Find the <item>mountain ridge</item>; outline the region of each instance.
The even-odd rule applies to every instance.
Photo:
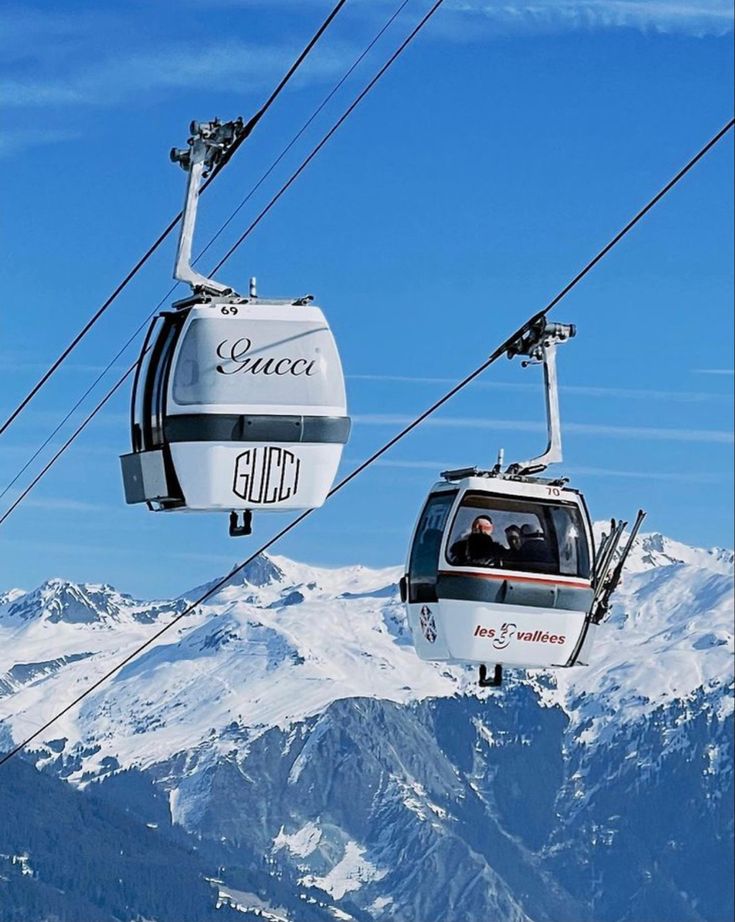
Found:
[[[243,917],[301,922],[307,907],[315,919],[473,922],[493,915],[519,922],[672,922],[720,922],[734,906],[729,871],[732,837],[732,553],[690,548],[657,535],[643,535],[587,668],[529,673],[511,669],[501,690],[478,690],[474,669],[421,662],[414,654],[396,584],[403,568],[316,568],[280,557],[260,558],[39,738],[23,758],[111,808],[111,829],[120,810],[133,816],[142,836],[155,827],[194,848],[213,901]],[[50,581],[28,594],[9,593],[0,612],[0,740],[5,749],[41,723],[201,594],[201,588],[149,604],[105,587]],[[9,851],[32,868],[44,868],[42,839],[34,835]],[[13,864],[12,893],[28,893],[33,881]],[[702,861],[707,869],[693,878],[688,864]]]
[[[316,568],[278,556],[262,556],[251,564],[83,703],[78,715],[65,718],[65,731],[52,733],[104,751],[109,740],[122,732],[131,747],[121,765],[143,764],[208,739],[212,722],[217,733],[234,722],[254,737],[270,726],[286,727],[343,697],[373,695],[400,702],[476,691],[472,669],[424,663],[415,658],[396,587],[401,567],[374,569],[361,566]],[[685,699],[702,686],[715,692],[726,687],[733,640],[728,618],[731,594],[732,553],[722,549],[691,549],[656,533],[640,535],[609,621],[602,628],[588,668],[557,671],[551,682],[544,674],[509,672],[509,681],[529,681],[536,689],[541,705],[561,705],[588,736],[605,730],[622,707],[632,716],[673,697]],[[68,700],[147,637],[153,627],[182,612],[203,591],[200,586],[172,600],[141,601],[104,584],[80,584],[53,578],[25,595],[11,594],[0,610],[0,637],[14,640],[0,659],[0,679],[12,688],[16,711],[10,725],[39,708],[45,720],[53,713],[55,701]],[[43,678],[56,685],[53,694],[42,694]],[[145,735],[147,755],[135,743]],[[17,673],[19,664],[27,670],[25,683]],[[727,697],[718,703],[727,712]]]

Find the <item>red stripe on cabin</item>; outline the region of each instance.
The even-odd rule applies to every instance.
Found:
[[[455,570],[439,570],[437,576],[460,576],[484,579],[518,582],[525,582],[547,584],[558,586],[566,586],[574,588],[581,588],[588,589],[592,587],[590,581],[562,580],[555,578],[551,578],[524,576],[518,576],[511,572],[497,573],[481,572],[483,573]]]

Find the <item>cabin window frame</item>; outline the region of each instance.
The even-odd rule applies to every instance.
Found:
[[[578,502],[554,498],[526,496],[469,489],[458,499],[450,527],[445,527],[442,560],[452,569],[459,570],[468,568],[541,577],[546,576],[590,580],[592,576],[594,560],[594,549],[592,537],[586,526],[586,509]],[[553,557],[552,565],[533,561],[500,561],[497,566],[479,562],[457,563],[450,558],[451,547],[464,536],[472,518],[485,513],[489,514],[495,527],[493,539],[505,546],[505,524],[498,524],[497,517],[500,513],[533,516],[542,524],[545,537],[552,535],[553,543],[549,546]],[[572,513],[572,524],[577,530],[576,568],[569,566],[563,571],[559,542],[560,538],[558,526],[553,517],[553,510],[567,510]],[[471,507],[475,512],[458,531],[457,526],[463,511]],[[500,509],[491,505],[472,505],[471,500],[481,498],[494,503],[500,502]],[[515,510],[502,509],[502,505],[521,507]],[[534,511],[540,507],[544,513],[540,516]],[[525,511],[522,507],[532,507]]]

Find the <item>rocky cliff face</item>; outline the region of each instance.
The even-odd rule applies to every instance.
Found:
[[[732,553],[688,548],[657,534],[641,538],[610,621],[603,627],[591,666],[553,675],[512,673],[501,691],[478,691],[472,671],[423,663],[414,656],[394,587],[400,570],[317,570],[280,558],[259,559],[235,585],[225,588],[44,735],[32,756],[38,769],[63,778],[113,811],[124,811],[141,825],[196,844],[201,878],[211,877],[212,906],[287,919],[314,917],[413,920],[598,920],[602,922],[720,921],[732,917]],[[54,579],[33,593],[6,592],[0,601],[0,741],[21,738],[186,604],[184,600],[141,603],[104,586],[77,586]]]

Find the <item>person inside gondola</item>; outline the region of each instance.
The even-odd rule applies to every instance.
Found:
[[[525,523],[520,530],[521,547],[519,554],[519,559],[522,563],[531,565],[542,570],[553,565],[553,557],[543,533],[538,527]]]
[[[515,564],[520,562],[522,558],[521,550],[522,546],[521,530],[518,525],[512,524],[505,528],[506,541],[508,545],[508,549],[505,554],[505,565],[510,568]]]
[[[450,559],[453,564],[462,564],[476,566],[499,566],[508,551],[503,545],[493,539],[494,523],[488,515],[479,515],[473,521],[469,533],[452,544],[449,553]]]

